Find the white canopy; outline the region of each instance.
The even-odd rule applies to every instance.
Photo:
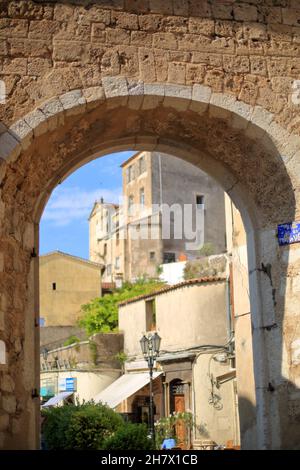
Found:
[[[94,400],[97,403],[101,402],[107,404],[109,407],[114,408],[124,400],[129,397],[149,383],[150,379],[148,371],[141,373],[131,373],[125,374],[120,377],[105,389],[97,395]],[[153,372],[153,379],[155,379],[163,373],[161,372]]]
[[[73,392],[62,392],[58,394],[51,398],[45,403],[41,406],[44,407],[54,406],[56,405],[60,402],[67,398],[73,394]]]

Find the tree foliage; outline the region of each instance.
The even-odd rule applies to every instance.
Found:
[[[154,450],[154,445],[152,440],[149,436],[148,430],[146,424],[139,424],[127,423],[122,427],[121,427],[109,438],[105,441],[103,449],[112,451],[117,450]]]
[[[137,296],[149,294],[163,287],[165,283],[155,280],[146,280],[142,279],[133,284],[129,283],[125,283],[120,289],[117,289],[112,293],[99,298],[96,298],[81,307],[83,315],[79,322],[79,326],[85,328],[88,335],[90,335],[101,332],[105,333],[115,331],[118,325],[118,304]]]
[[[47,450],[54,450],[74,449],[78,450],[98,450],[103,449],[105,440],[111,437],[120,427],[124,426],[124,422],[121,416],[105,405],[88,402],[80,405],[66,405],[59,407],[53,407],[42,412],[45,419],[42,430]]]

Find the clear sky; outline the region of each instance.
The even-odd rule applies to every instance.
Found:
[[[89,245],[88,218],[93,206],[94,202],[102,197],[108,202],[119,202],[122,190],[122,175],[120,164],[136,152],[129,151],[109,155],[97,159],[85,165],[76,171],[71,175],[53,191],[44,212],[40,226],[40,255],[55,250],[59,250],[88,259],[89,251]]]

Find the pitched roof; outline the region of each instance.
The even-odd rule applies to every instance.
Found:
[[[140,154],[144,153],[144,151],[140,151],[136,153],[123,162],[121,163],[120,167],[122,168],[132,161],[136,159]]]
[[[155,291],[149,294],[140,295],[119,303],[118,305],[121,307],[131,303],[149,298],[153,298],[155,296],[163,294],[167,292],[181,288],[195,285],[215,282],[226,281],[226,277],[218,276],[208,276],[206,277],[191,279],[169,286],[169,285]]]
[[[92,265],[95,267],[102,267],[102,264],[86,259],[73,255],[57,250],[55,250],[50,252],[39,256],[41,258],[43,258],[55,255],[59,255],[73,259],[73,260],[82,262],[88,264]]]

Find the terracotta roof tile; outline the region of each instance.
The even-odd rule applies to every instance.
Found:
[[[170,285],[165,286],[149,294],[140,295],[119,303],[118,305],[121,307],[131,303],[156,296],[179,288],[186,287],[198,284],[202,284],[206,283],[215,282],[225,281],[227,277],[217,276],[208,276],[204,277],[186,280],[182,282],[170,286]]]

